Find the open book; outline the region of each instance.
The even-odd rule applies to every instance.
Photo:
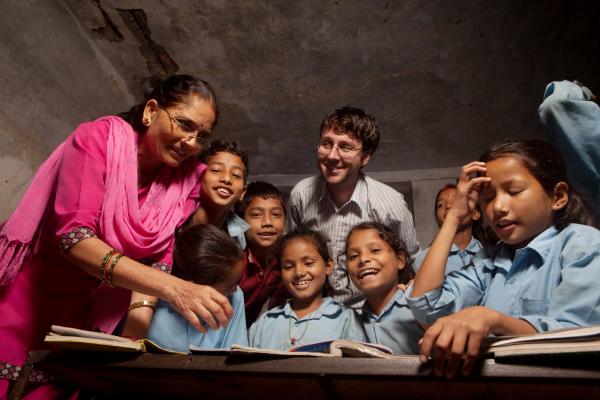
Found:
[[[287,351],[274,350],[270,349],[262,349],[233,344],[229,353],[230,355],[258,355],[270,357],[351,357],[374,358],[390,358],[399,357],[393,355],[392,351],[389,347],[377,344],[373,344],[346,340],[329,340],[294,347]],[[204,349],[197,348],[190,345],[190,352],[193,354],[202,353]]]
[[[564,329],[529,335],[524,335],[512,337],[505,339],[500,338],[489,345],[486,350],[488,354],[496,358],[558,354],[566,355],[571,354],[595,353],[600,356],[600,325],[584,327]]]
[[[60,349],[88,350],[103,351],[136,352],[165,353],[184,354],[178,352],[163,348],[148,339],[133,340],[119,336],[62,326],[56,325],[52,325],[51,330],[45,337],[44,342]]]

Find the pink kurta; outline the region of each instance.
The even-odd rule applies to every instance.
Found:
[[[61,252],[60,238],[82,227],[91,228],[98,238],[103,239],[100,221],[106,189],[107,145],[108,131],[107,124],[101,120],[97,120],[76,131],[68,138],[60,167],[57,184],[46,209],[40,230],[41,234],[39,248],[25,260],[20,271],[13,282],[0,290],[0,366],[1,378],[9,378],[16,366],[23,365],[29,350],[43,347],[43,339],[52,324],[111,332],[127,311],[131,292],[118,288],[110,288],[101,284],[98,278],[90,275],[66,259]],[[143,254],[138,248],[136,258],[149,264],[153,261],[170,265],[172,261],[173,236],[171,235],[167,248],[159,254]],[[199,200],[200,184],[198,179],[183,206],[183,214],[179,216],[178,227],[196,208]],[[138,197],[140,209],[144,205],[149,188],[138,189]],[[6,392],[9,380],[0,379],[0,399]],[[190,169],[196,173],[204,167],[198,162],[189,160],[197,165]],[[127,249],[119,248],[127,256]]]

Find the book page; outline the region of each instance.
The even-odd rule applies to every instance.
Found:
[[[590,340],[595,338],[600,340],[600,326],[596,325],[586,327],[562,329],[530,335],[525,335],[513,337],[509,339],[501,340],[497,341],[489,346],[490,352],[495,348],[518,343],[539,342],[547,341],[558,342],[566,342]]]
[[[56,325],[52,325],[49,335],[59,335],[68,336],[89,338],[105,340],[122,342],[124,343],[133,342],[131,339],[99,332],[97,332],[62,326]]]

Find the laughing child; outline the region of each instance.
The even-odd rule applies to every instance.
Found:
[[[366,301],[363,306],[362,320],[369,342],[386,345],[392,349],[395,354],[403,355],[410,354],[419,354],[418,340],[423,336],[423,330],[410,311],[403,291],[398,288],[398,283],[407,284],[414,276],[414,272],[410,263],[410,257],[403,243],[392,230],[382,224],[374,222],[368,222],[357,225],[350,231],[346,243],[346,249],[348,264],[348,272],[353,283],[360,291],[366,295]]]

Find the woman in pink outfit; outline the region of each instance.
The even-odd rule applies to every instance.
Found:
[[[206,329],[201,320],[211,327],[225,326],[233,313],[228,300],[212,288],[181,280],[166,273],[171,263],[174,232],[198,206],[200,187],[199,178],[205,167],[196,158],[214,127],[218,114],[216,95],[206,82],[187,75],[176,75],[155,83],[147,92],[145,101],[119,117],[110,116],[80,125],[39,169],[23,199],[9,220],[0,226],[0,399],[5,397],[12,381],[16,378],[29,350],[43,347],[43,338],[53,324],[112,333],[120,320],[125,322],[122,334],[143,336],[153,311],[152,305],[157,297],[165,299],[202,332]],[[37,384],[30,384],[27,393],[32,398],[63,397],[66,393],[56,386],[45,384],[43,374],[33,374]]]

